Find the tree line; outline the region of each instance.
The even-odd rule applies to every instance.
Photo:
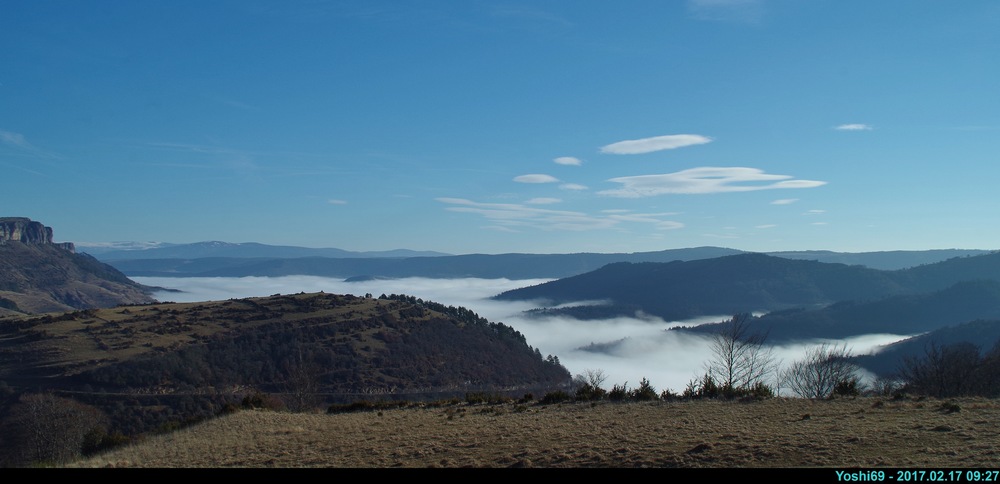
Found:
[[[264,406],[306,412],[324,403],[317,396],[338,370],[337,359],[302,341],[328,341],[341,351],[348,351],[352,330],[378,330],[376,338],[392,346],[393,365],[385,353],[372,356],[371,365],[382,366],[381,376],[369,383],[380,385],[416,378],[431,383],[446,383],[425,357],[448,347],[473,347],[455,356],[490,375],[513,360],[544,360],[551,369],[528,376],[543,382],[562,370],[557,357],[542,358],[537,349],[523,349],[523,335],[506,326],[485,320],[467,309],[439,306],[405,296],[381,296],[415,306],[396,308],[414,312],[403,317],[420,317],[424,308],[440,311],[492,334],[498,340],[508,340],[509,348],[483,360],[486,348],[477,346],[460,332],[444,331],[431,337],[413,329],[447,328],[448,324],[420,324],[399,332],[384,331],[399,324],[396,311],[336,328],[308,325],[291,332],[265,331],[219,340],[204,347],[118,369],[96,371],[88,375],[93,385],[150,384],[168,374],[175,383],[186,382],[192,389],[220,378],[236,383],[254,374],[258,389],[270,382],[272,391],[284,396],[281,402]],[[930,342],[922,355],[904,358],[894,378],[866,382],[847,345],[822,344],[807,351],[802,357],[781,370],[764,333],[752,331],[750,314],[736,314],[712,338],[704,374],[692,378],[682,391],[658,390],[644,377],[631,389],[627,382],[604,388],[608,375],[601,369],[588,369],[574,376],[570,387],[558,385],[537,402],[543,404],[571,401],[609,401],[614,402],[720,398],[725,399],[757,399],[774,397],[782,388],[801,398],[822,399],[870,394],[902,398],[908,395],[946,398],[965,396],[1000,397],[1000,343],[984,353],[973,343],[942,345]],[[98,394],[86,395],[31,393],[17,395],[0,380],[0,465],[59,463],[130,441],[123,429],[136,425],[146,428],[153,422],[161,432],[216,414],[235,405],[218,396],[148,396],[144,404],[137,395],[108,406]],[[255,407],[275,398],[259,392],[244,398],[243,406]],[[158,417],[152,420],[141,408],[160,408]],[[260,366],[250,365],[246,359],[233,359],[237,353],[259,362]],[[353,374],[358,369],[352,365],[339,369]],[[509,383],[501,379],[491,381],[494,386]]]
[[[767,341],[767,334],[752,330],[753,315],[741,313],[722,323],[710,337],[710,355],[703,374],[691,379],[679,394],[667,389],[659,393],[661,399],[688,398],[768,398],[780,394],[813,399],[826,399],[842,396],[876,395],[901,397],[907,395],[945,398],[975,396],[994,398],[1000,396],[1000,341],[984,354],[980,347],[968,342],[948,344],[928,343],[921,355],[904,357],[892,375],[867,381],[850,348],[845,344],[826,343],[809,348],[801,358],[782,368]],[[637,390],[642,396],[656,393],[647,380],[642,378],[639,388],[628,390],[627,383],[605,390],[600,386],[608,376],[603,371],[589,369],[573,378],[577,399],[584,400],[614,399],[611,395],[625,395],[628,400]]]

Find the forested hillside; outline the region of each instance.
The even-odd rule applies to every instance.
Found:
[[[759,254],[741,254],[731,256],[685,262],[657,263],[622,263],[610,264],[598,270],[536,286],[507,291],[495,297],[502,300],[538,300],[552,305],[578,301],[605,300],[621,308],[620,314],[631,314],[637,309],[672,321],[704,315],[733,314],[738,312],[765,311],[801,306],[819,305],[837,301],[875,297],[906,292],[905,288],[886,272],[855,266],[786,259]]]
[[[111,417],[112,428],[129,435],[208,416],[253,394],[273,395],[289,408],[310,408],[374,396],[419,400],[476,391],[523,393],[566,385],[571,376],[555,357],[545,357],[529,345],[521,333],[499,322],[490,322],[467,309],[447,306],[406,296],[362,297],[317,293],[186,304],[167,303],[0,319],[0,387],[12,395],[44,389],[99,408]]]

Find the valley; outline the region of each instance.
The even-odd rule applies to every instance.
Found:
[[[333,279],[314,275],[213,277],[137,277],[139,284],[94,259],[65,259],[100,276],[131,284],[147,298],[139,305],[91,303],[78,311],[25,314],[20,304],[0,320],[0,420],[15,444],[24,432],[22,414],[32,405],[42,413],[76,405],[102,423],[95,450],[183,428],[211,428],[268,409],[306,419],[324,407],[366,404],[405,420],[430,412],[450,420],[482,413],[516,421],[521,413],[541,418],[590,408],[594,414],[573,419],[610,419],[623,412],[728,409],[707,419],[739,418],[739,409],[799,405],[782,390],[782,369],[822,342],[850,342],[858,385],[867,397],[852,397],[876,410],[890,402],[910,414],[931,404],[948,416],[951,403],[933,403],[897,392],[932,388],[899,381],[899,370],[935,349],[976,341],[976,376],[994,366],[990,344],[1000,339],[997,254],[985,253],[893,270],[746,253],[709,257],[703,248],[658,254],[688,254],[692,259],[667,262],[615,262],[565,278],[510,279],[450,278],[433,271],[423,278],[371,275]],[[816,460],[777,459],[780,452],[762,447],[741,458],[724,452],[705,461],[655,438],[643,446],[674,457],[657,459],[641,452],[613,465],[600,445],[572,456],[548,443],[540,454],[507,455],[495,448],[471,458],[441,450],[439,461],[315,461],[316,466],[452,466],[467,461],[493,466],[626,466],[831,465],[844,457]],[[704,373],[710,359],[719,357],[713,338],[728,316],[750,310],[761,312],[746,319],[751,330],[764,332],[776,366],[764,373],[768,390],[762,395],[745,387],[717,390]],[[581,396],[581,375],[601,375],[613,387],[600,392],[630,392],[626,398]],[[45,241],[22,247],[62,262],[68,252]],[[977,384],[960,391],[994,394],[989,376],[977,376]],[[375,259],[285,258],[281,260],[309,264]],[[241,461],[217,461],[215,465],[272,465],[249,456]],[[522,274],[509,259],[499,258],[502,274]],[[7,243],[8,260],[18,260],[23,243]],[[135,466],[134,458],[122,457],[101,465]],[[386,257],[379,263],[390,268],[411,259]],[[692,449],[730,449],[720,442],[702,443]],[[656,404],[637,392],[652,381],[653,395]],[[7,466],[34,460],[13,452]],[[543,255],[529,258],[538,261],[583,260]],[[421,264],[455,255],[415,256]],[[141,461],[178,465],[148,453]],[[265,434],[270,417],[254,417]],[[328,419],[358,419],[335,411]],[[163,259],[165,264],[183,264],[185,259]],[[468,428],[467,434],[487,433],[483,428]],[[840,413],[848,405],[828,403]],[[294,444],[323,447],[324,442]],[[855,415],[870,412],[853,406]],[[212,250],[230,247],[213,243]]]

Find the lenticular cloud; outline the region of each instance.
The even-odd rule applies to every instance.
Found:
[[[559,181],[558,179],[549,175],[545,174],[527,174],[525,175],[521,175],[514,178],[513,181],[521,183],[530,183],[534,184],[541,183],[554,183]]]
[[[669,135],[639,139],[621,141],[607,145],[601,148],[601,152],[611,154],[640,154],[673,149],[689,146],[710,143],[712,139],[704,136],[691,134],[680,134],[678,135]]]
[[[622,188],[597,192],[603,195],[625,198],[635,198],[668,194],[702,194],[752,191],[774,189],[809,188],[825,185],[824,181],[797,180],[787,175],[768,174],[759,169],[742,167],[699,167],[673,173],[612,178],[607,181],[622,184]]]

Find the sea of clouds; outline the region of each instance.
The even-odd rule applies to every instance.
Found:
[[[679,393],[693,379],[702,375],[711,356],[710,342],[706,337],[665,330],[678,325],[686,326],[725,320],[727,315],[702,317],[693,320],[669,322],[649,315],[585,321],[564,317],[528,317],[524,311],[538,307],[538,303],[522,301],[497,301],[489,298],[506,290],[543,283],[550,279],[517,280],[468,278],[458,279],[411,278],[349,282],[333,278],[310,276],[284,276],[276,277],[204,278],[132,277],[141,284],[178,290],[183,292],[160,291],[153,295],[160,301],[192,302],[322,291],[329,293],[358,295],[404,294],[448,305],[463,306],[494,322],[501,322],[513,327],[526,336],[528,344],[540,350],[543,355],[554,355],[575,375],[588,370],[602,370],[608,377],[604,387],[627,382],[630,389],[637,386],[641,378],[647,378],[658,391],[667,388]],[[872,334],[835,342],[844,344],[856,354],[870,353],[880,346],[905,338],[900,335]],[[825,342],[813,341],[792,345],[772,347],[773,353],[782,365],[787,365],[800,358],[809,349]],[[619,342],[610,353],[581,350],[586,345]]]

